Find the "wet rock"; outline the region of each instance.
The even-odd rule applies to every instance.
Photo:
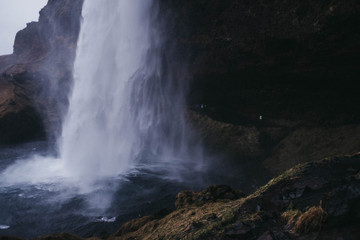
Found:
[[[221,200],[234,200],[245,196],[245,194],[238,190],[234,190],[229,187],[225,185],[212,185],[205,189],[200,192],[188,191],[183,191],[178,193],[176,197],[175,206],[178,209],[188,207],[196,206],[200,206],[210,202],[215,202]]]

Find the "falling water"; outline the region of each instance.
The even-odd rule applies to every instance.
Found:
[[[117,176],[145,162],[148,168],[157,164],[167,164],[166,170],[173,169],[170,175],[176,176],[179,168],[195,168],[201,161],[201,150],[194,142],[194,137],[185,124],[184,116],[186,87],[187,83],[186,66],[174,53],[174,49],[166,38],[166,30],[158,19],[159,11],[157,2],[149,0],[110,0],[106,1],[85,1],[83,8],[83,19],[74,70],[74,85],[70,100],[69,112],[63,127],[62,135],[59,141],[59,159],[37,158],[22,165],[22,169],[17,166],[7,169],[7,180],[19,181],[19,173],[23,181],[42,182],[58,176],[88,187],[100,179]]]
[[[123,220],[134,214],[151,213],[161,207],[165,207],[171,202],[175,193],[186,186],[196,184],[193,170],[201,166],[202,155],[194,136],[185,124],[185,97],[187,85],[186,65],[176,53],[173,42],[167,39],[166,29],[160,20],[157,2],[150,0],[112,0],[100,1],[86,0],[83,7],[83,18],[74,69],[74,84],[69,99],[70,104],[59,142],[57,157],[37,155],[30,158],[20,159],[9,165],[1,166],[0,179],[0,203],[3,207],[0,211],[0,233],[21,235],[26,237],[53,232],[70,231],[81,234],[90,234],[84,230],[96,231],[98,222],[114,222],[117,216]],[[34,221],[39,223],[37,227],[33,227]]]
[[[131,99],[134,77],[137,71],[141,71],[141,67],[146,64],[145,58],[151,45],[149,22],[149,10],[152,5],[151,1],[86,1],[83,10],[84,21],[81,32],[77,57],[75,64],[75,84],[70,103],[69,114],[64,126],[60,152],[67,169],[82,178],[93,178],[99,176],[110,176],[118,173],[125,169],[129,164],[139,140],[136,136],[133,114],[134,108],[131,104]]]
[[[173,59],[164,51],[164,33],[154,20],[157,13],[157,5],[151,1],[136,0],[126,1],[112,0],[103,2],[97,1],[86,1],[83,10],[84,21],[82,27],[77,58],[75,64],[75,84],[71,99],[68,117],[64,125],[60,151],[67,168],[82,179],[115,175],[125,170],[139,158],[144,152],[155,155],[163,161],[178,161],[189,157],[189,144],[185,141],[189,137],[184,118],[184,96],[186,77],[181,66],[177,66],[178,69],[168,69],[175,66]]]

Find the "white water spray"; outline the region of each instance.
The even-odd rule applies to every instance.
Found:
[[[52,159],[35,157],[32,161],[23,162],[12,166],[2,173],[2,180],[10,182],[43,182],[56,181],[60,178],[62,182],[71,181],[88,188],[104,177],[115,177],[125,172],[144,158],[156,158],[157,162],[167,163],[175,168],[193,160],[200,163],[201,153],[197,145],[187,140],[193,137],[186,126],[184,117],[186,82],[184,66],[178,63],[172,54],[172,49],[164,49],[165,43],[164,32],[156,20],[158,12],[156,4],[150,0],[108,0],[106,1],[85,1],[83,8],[83,21],[75,64],[74,86],[70,101],[69,113],[64,124],[62,136],[59,141],[60,159]],[[149,165],[156,164],[148,160]],[[195,167],[195,161],[190,166]]]
[[[150,9],[153,1],[138,1],[86,1],[83,10],[84,21],[82,27],[77,58],[75,64],[75,84],[71,99],[68,117],[64,125],[60,150],[66,169],[84,180],[98,177],[115,175],[126,169],[134,153],[137,144],[136,131],[132,117],[133,107],[131,103],[132,86],[133,76],[144,65],[147,52],[150,48]]]

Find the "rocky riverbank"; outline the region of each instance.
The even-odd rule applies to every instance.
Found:
[[[356,239],[360,236],[359,226],[360,222],[359,208],[360,192],[360,155],[356,155],[325,159],[321,161],[298,165],[273,179],[250,195],[245,197],[242,193],[223,186],[211,186],[207,189],[198,193],[186,191],[178,193],[175,205],[178,209],[162,217],[146,217],[130,221],[122,226],[120,230],[108,239],[260,239]]]
[[[170,212],[165,209],[158,212],[153,215],[132,220],[126,223],[116,232],[110,236],[87,238],[88,240],[145,239],[254,239],[262,240],[281,239],[339,239],[356,240],[360,235],[360,214],[359,210],[360,196],[360,153],[350,156],[334,157],[295,166],[267,183],[248,196],[239,190],[234,190],[227,186],[221,185],[213,185],[199,192],[185,191],[178,193],[175,204],[176,210]],[[35,240],[79,240],[83,238],[67,234],[56,234],[38,238]],[[0,237],[1,240],[14,240],[19,238],[5,237]]]

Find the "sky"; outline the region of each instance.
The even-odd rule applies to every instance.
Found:
[[[42,7],[46,6],[47,0],[0,0],[0,55],[11,54],[13,51],[13,46],[16,33],[22,29],[26,27],[26,23],[33,21],[38,21],[39,13]]]

